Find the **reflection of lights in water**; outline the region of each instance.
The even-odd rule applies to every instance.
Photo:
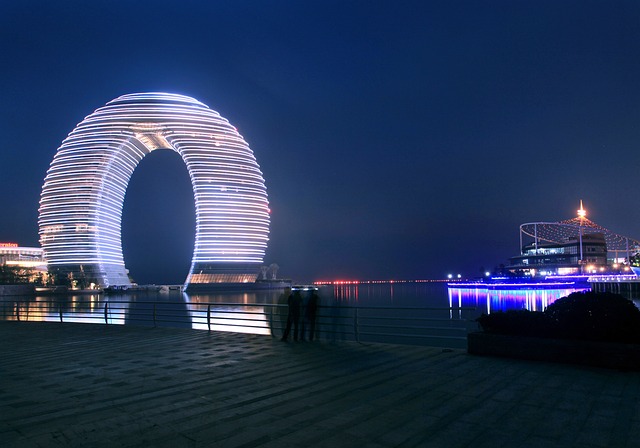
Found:
[[[106,318],[106,323],[111,324],[120,325],[124,325],[130,303],[128,302],[112,302],[108,302],[104,305],[108,308],[105,314]]]
[[[352,301],[357,302],[359,301],[359,285],[355,284],[338,284],[338,283],[334,285],[334,297],[338,300],[342,300],[348,302]]]
[[[103,309],[99,295],[95,294],[89,295],[76,295],[65,298],[61,303],[60,298],[56,299],[46,296],[27,297],[23,300],[16,302],[17,312],[20,320],[25,321],[29,321],[83,323],[104,323],[104,318],[102,313]]]
[[[212,309],[209,316],[209,324],[207,321],[207,308],[196,310],[190,310],[192,325],[192,329],[218,331],[267,335],[271,335],[271,330],[267,318],[264,307],[229,307]]]
[[[102,324],[121,325],[129,324],[128,320],[144,325],[173,326],[186,323],[193,329],[271,335],[271,328],[269,320],[279,318],[275,313],[278,309],[261,306],[223,306],[211,304],[184,304],[186,308],[176,309],[166,307],[179,304],[174,302],[128,302],[117,300],[101,302],[97,296],[72,297],[60,303],[50,297],[36,297],[35,299],[16,302],[19,319],[23,321],[35,321]],[[210,306],[209,321],[207,323],[207,307]]]
[[[261,306],[239,306],[216,304],[217,301],[250,304],[266,299],[267,303],[277,303],[282,291],[273,290],[264,292],[259,297],[256,292],[234,294],[188,295],[183,292],[183,297],[188,309],[193,329],[255,334],[271,335],[271,327],[268,318],[276,319],[276,308]],[[209,323],[207,321],[207,312],[210,306]]]
[[[487,313],[498,311],[504,311],[514,309],[526,309],[532,311],[543,311],[551,304],[560,298],[565,297],[574,292],[590,290],[587,288],[575,288],[541,289],[530,288],[524,289],[490,289],[485,287],[469,288],[464,288],[448,287],[449,303],[451,307],[456,297],[459,307],[468,306],[474,306],[479,307],[482,312]]]

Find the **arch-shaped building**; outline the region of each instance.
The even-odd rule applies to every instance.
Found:
[[[47,173],[42,190],[39,211],[39,235],[45,258],[51,270],[106,287],[131,285],[124,263],[121,238],[121,216],[128,182],[137,165],[148,154],[157,149],[170,149],[180,154],[188,170],[194,194],[196,214],[196,233],[191,268],[184,286],[220,283],[245,283],[255,281],[266,251],[270,223],[267,193],[262,173],[252,151],[244,139],[228,121],[199,101],[186,96],[164,93],[141,93],[120,96],[87,116],[69,135],[58,149]]]

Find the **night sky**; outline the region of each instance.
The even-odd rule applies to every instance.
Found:
[[[248,141],[264,173],[272,211],[271,232],[265,264],[278,263],[281,275],[299,282],[324,279],[441,279],[451,272],[473,277],[519,253],[518,225],[533,221],[555,221],[574,217],[581,198],[591,220],[624,235],[640,239],[640,198],[636,188],[640,174],[640,4],[636,1],[313,1],[49,1],[7,0],[0,5],[0,194],[2,198],[0,240],[38,246],[37,210],[43,179],[58,146],[82,119],[115,97],[134,92],[163,91],[193,96],[228,119]],[[139,283],[180,283],[189,271],[195,225],[193,198],[187,171],[177,154],[158,150],[142,161],[130,182],[123,214],[123,246],[126,265]]]

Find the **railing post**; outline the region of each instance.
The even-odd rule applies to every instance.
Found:
[[[109,302],[105,302],[104,314],[104,318],[105,324],[108,324],[108,306]]]
[[[210,326],[211,308],[211,304],[208,304],[207,309],[207,324],[208,330],[210,333],[211,329]]]
[[[154,303],[153,306],[153,322],[154,328],[157,327],[156,322],[156,303]]]
[[[354,331],[356,342],[360,342],[359,338],[358,319],[358,307],[355,307],[354,310],[355,310],[354,315]]]
[[[63,314],[62,309],[62,305],[59,301],[58,305],[59,309],[59,317],[61,324],[63,321]]]
[[[17,321],[20,321],[19,304],[19,302],[16,302],[16,317]]]

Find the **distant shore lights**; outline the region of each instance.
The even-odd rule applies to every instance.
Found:
[[[127,186],[134,169],[145,156],[158,149],[168,149],[179,153],[188,170],[194,194],[196,213],[196,233],[191,268],[184,285],[216,283],[243,283],[255,281],[266,250],[270,223],[268,197],[262,173],[252,151],[243,138],[228,121],[199,101],[186,96],[164,93],[142,93],[121,96],[88,116],[73,130],[58,149],[47,173],[41,195],[39,213],[39,236],[49,267],[62,273],[84,278],[105,287],[130,285],[123,258],[121,235],[121,215]]]

